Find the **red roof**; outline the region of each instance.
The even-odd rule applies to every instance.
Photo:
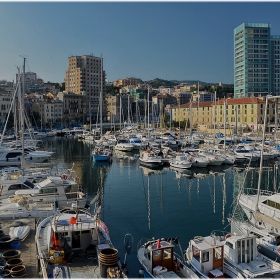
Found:
[[[183,105],[173,107],[173,109],[180,108],[190,108],[190,105],[192,108],[203,107],[210,107],[216,104],[217,105],[223,105],[225,100],[227,105],[246,104],[265,104],[265,102],[266,102],[264,98],[252,97],[247,97],[243,98],[235,98],[221,99],[215,102],[214,101],[206,102],[192,102],[191,106],[189,101],[189,103],[181,104]],[[274,101],[268,100],[269,103],[274,103]]]

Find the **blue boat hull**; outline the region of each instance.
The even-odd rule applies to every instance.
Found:
[[[111,156],[109,155],[99,155],[93,154],[92,156],[94,160],[99,161],[110,161],[111,160]]]

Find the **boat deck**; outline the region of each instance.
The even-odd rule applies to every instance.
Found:
[[[101,276],[100,269],[98,265],[98,261],[96,255],[97,254],[88,255],[82,250],[74,252],[76,253],[71,263],[63,264],[64,263],[50,264],[48,265],[47,270],[48,275],[50,278],[54,278],[54,268],[57,267],[61,268],[62,272],[62,277],[65,278],[73,278],[77,279],[88,278],[102,278]]]
[[[36,245],[34,241],[35,237],[36,229],[35,218],[26,218],[28,219],[6,220],[2,220],[0,223],[1,228],[7,236],[9,232],[10,227],[20,225],[29,225],[31,229],[29,234],[24,241],[22,241],[19,248],[17,249],[21,251],[21,255],[20,257],[23,261],[23,265],[25,265],[26,269],[26,278],[38,278],[38,261],[37,256]],[[4,249],[0,248],[0,253],[4,253],[8,249]]]

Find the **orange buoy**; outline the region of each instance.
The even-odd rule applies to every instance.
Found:
[[[77,219],[75,217],[71,217],[69,220],[70,224],[74,225],[75,224],[77,223]]]

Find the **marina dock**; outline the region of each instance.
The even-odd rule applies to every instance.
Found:
[[[29,234],[24,241],[22,241],[19,248],[17,249],[21,251],[21,255],[20,257],[23,261],[23,265],[25,265],[26,269],[26,274],[25,278],[38,278],[38,263],[36,246],[35,241],[36,225],[35,218],[27,218],[25,219],[21,219],[5,221],[3,220],[0,222],[1,228],[7,236],[8,234],[9,236],[9,231],[10,227],[15,226],[25,225],[29,225],[31,229]],[[2,254],[9,249],[4,249],[0,248],[0,253]]]

